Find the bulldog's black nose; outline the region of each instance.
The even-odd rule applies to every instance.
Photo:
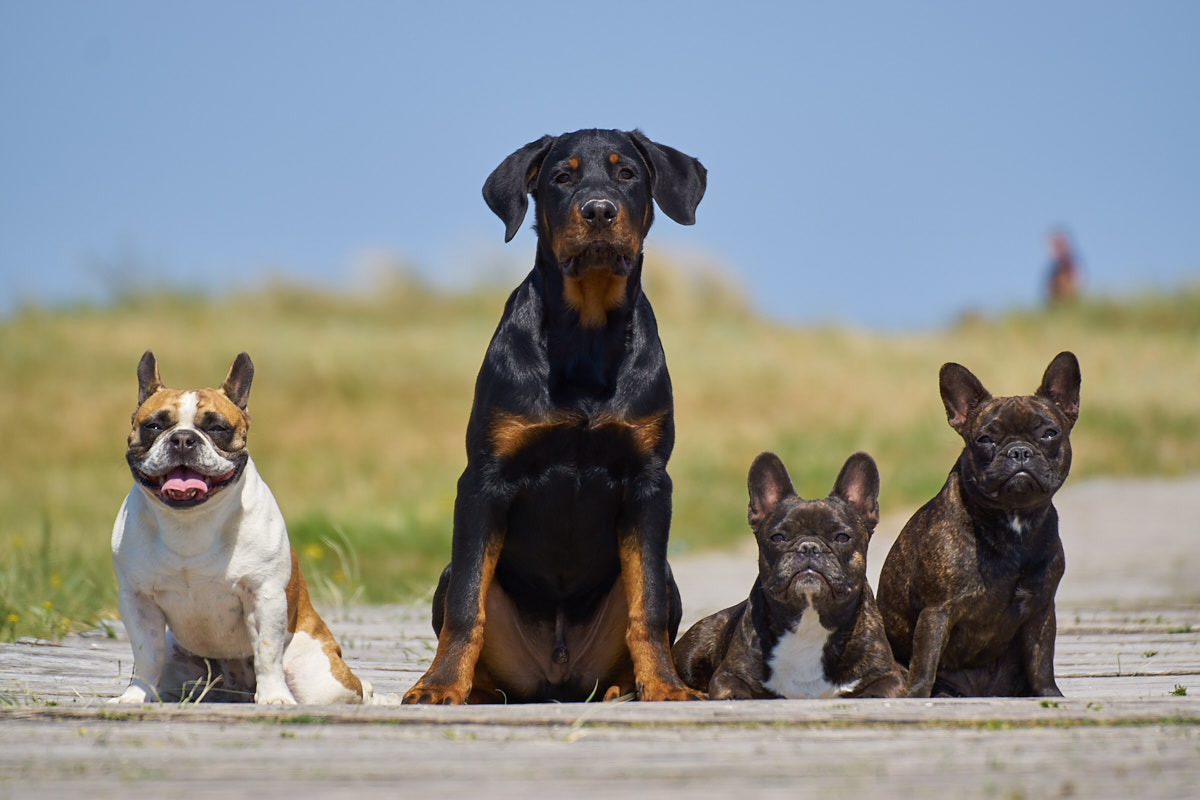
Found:
[[[1010,459],[1022,464],[1030,460],[1033,456],[1032,448],[1024,444],[1018,444],[1009,448],[1007,455]]]
[[[603,228],[611,225],[618,215],[618,209],[612,201],[605,199],[591,199],[583,203],[580,209],[581,218],[592,228]]]
[[[169,448],[180,453],[184,453],[189,452],[195,448],[197,441],[195,432],[188,430],[180,430],[171,434],[168,440],[168,444]]]

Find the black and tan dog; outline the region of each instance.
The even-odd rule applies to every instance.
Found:
[[[796,494],[782,461],[769,451],[755,458],[748,475],[749,502],[748,519],[759,546],[759,573],[746,601],[698,621],[675,645],[673,654],[681,677],[690,686],[707,692],[711,699],[740,699],[898,696],[904,689],[904,673],[894,660],[866,575],[866,550],[879,517],[879,474],[873,459],[865,453],[854,453],[844,464],[827,499],[806,501]]]
[[[1051,360],[1034,395],[993,398],[971,371],[956,363],[946,363],[940,371],[940,390],[951,427],[962,436],[965,446],[940,493],[915,513],[902,530],[882,566],[878,602],[896,659],[909,667],[908,696],[1061,696],[1052,671],[1056,636],[1055,594],[1064,570],[1064,554],[1052,499],[1068,475],[1072,454],[1069,435],[1079,413],[1081,374],[1076,357],[1065,351]]]
[[[649,140],[639,131],[585,130],[531,142],[506,158],[484,183],[484,199],[506,225],[506,242],[517,233],[533,194],[538,238],[534,269],[510,296],[479,373],[466,437],[468,464],[457,485],[451,558],[433,600],[433,625],[439,641],[432,665],[404,697],[405,703],[430,703],[610,699],[635,691],[642,700],[698,699],[678,678],[669,652],[680,620],[680,598],[666,560],[672,485],[665,469],[674,441],[671,386],[653,312],[641,288],[643,241],[653,220],[653,202],[674,221],[690,225],[705,189],[706,170],[695,158]]]

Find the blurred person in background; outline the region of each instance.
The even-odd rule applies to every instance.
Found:
[[[1060,305],[1074,301],[1079,295],[1081,280],[1079,267],[1070,242],[1065,232],[1056,229],[1049,237],[1048,244],[1051,255],[1051,261],[1046,284],[1047,300],[1050,305]]]

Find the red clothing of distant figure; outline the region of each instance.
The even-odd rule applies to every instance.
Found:
[[[1052,259],[1047,284],[1047,299],[1052,304],[1059,304],[1069,302],[1077,298],[1080,288],[1080,276],[1079,269],[1067,238],[1063,233],[1057,232],[1051,235],[1049,242]]]

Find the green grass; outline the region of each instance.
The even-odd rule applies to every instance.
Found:
[[[280,503],[310,587],[321,603],[396,602],[428,592],[448,557],[455,483],[465,463],[463,440],[475,376],[508,291],[492,288],[445,294],[399,277],[364,295],[340,295],[287,286],[211,299],[166,292],[128,295],[112,305],[20,310],[0,323],[0,638],[56,636],[116,614],[109,545],[112,520],[132,481],[122,456],[136,394],[135,366],[145,348],[155,349],[166,385],[179,388],[218,385],[237,351],[247,350],[255,361],[250,449]],[[1053,355],[1066,348],[1079,355],[1084,378],[1072,481],[1096,475],[1177,475],[1200,469],[1200,289],[970,319],[931,333],[888,335],[854,329],[788,327],[757,317],[722,280],[660,262],[647,266],[647,290],[655,306],[675,389],[677,444],[669,469],[675,484],[672,552],[732,544],[747,535],[745,473],[752,458],[764,448],[781,453],[802,496],[824,496],[849,453],[867,449],[881,465],[883,513],[908,511],[936,493],[962,444],[946,423],[937,388],[937,369],[948,359],[967,364],[994,394],[1032,392]]]

